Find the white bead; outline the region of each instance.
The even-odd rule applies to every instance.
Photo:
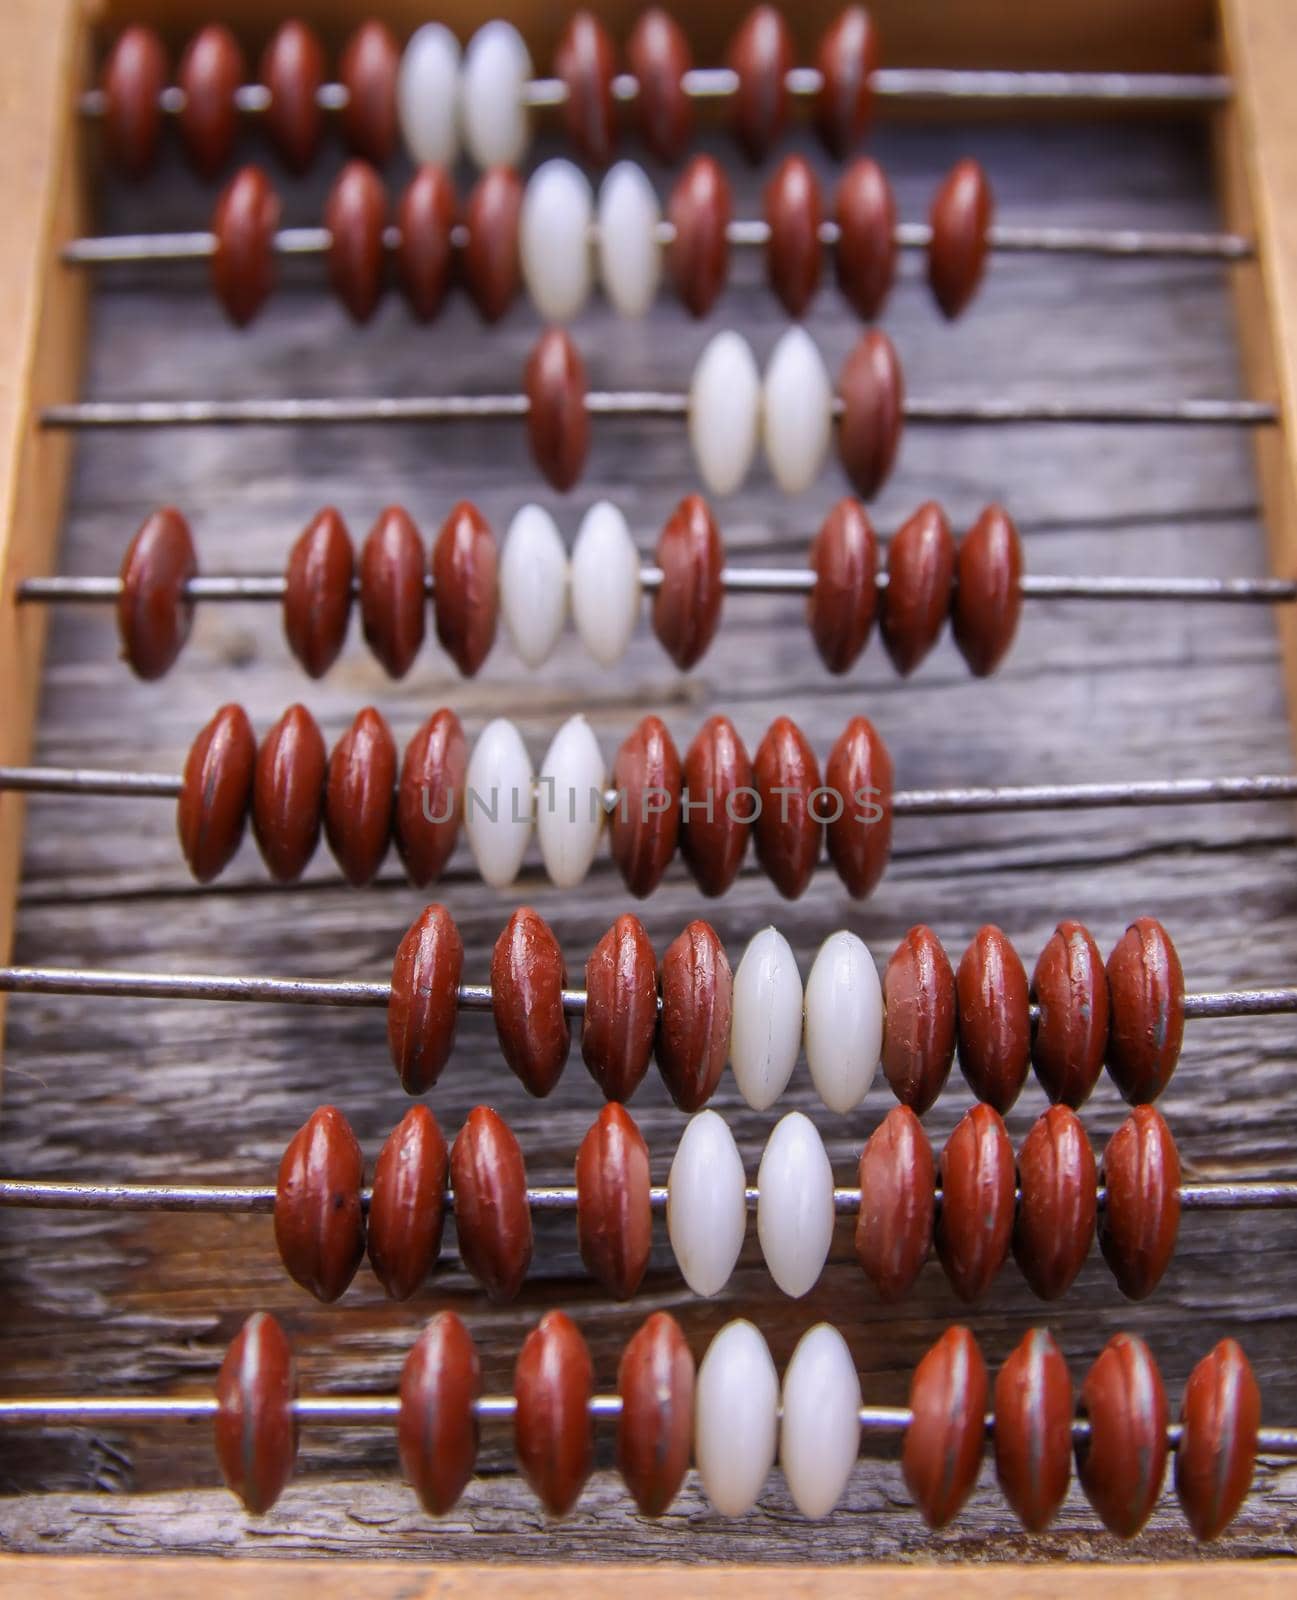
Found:
[[[784,1376],[779,1447],[780,1462],[792,1499],[804,1516],[818,1518],[828,1515],[839,1501],[859,1452],[861,1388],[848,1346],[837,1329],[824,1322],[809,1329],[797,1344]]]
[[[761,399],[765,452],[778,486],[789,494],[805,491],[817,477],[829,449],[832,426],[833,391],[829,373],[815,343],[803,327],[794,324],[781,336],[768,361]]]
[[[601,280],[610,303],[624,316],[641,317],[649,310],[656,296],[661,275],[662,251],[656,231],[661,221],[661,209],[654,188],[643,168],[629,161],[620,161],[611,168],[601,183],[598,202],[598,243]]]
[[[801,1043],[803,1015],[803,990],[795,956],[785,937],[771,926],[752,937],[733,977],[730,1062],[738,1088],[749,1105],[758,1110],[768,1109],[785,1090],[797,1060]]]
[[[590,239],[594,200],[588,179],[572,162],[556,158],[541,165],[528,180],[521,207],[519,245],[522,274],[535,308],[544,320],[558,322],[569,320],[580,311],[590,293],[592,277]]]
[[[553,884],[569,889],[583,882],[593,860],[604,821],[603,796],[606,784],[603,757],[586,717],[577,714],[562,725],[554,737],[542,762],[537,790],[536,827],[541,856]]]
[[[402,55],[397,80],[397,108],[402,135],[411,159],[416,163],[431,162],[453,167],[458,155],[457,103],[461,50],[455,35],[441,23],[426,23],[412,34]]]
[[[526,666],[537,667],[550,657],[563,627],[567,609],[568,567],[566,551],[552,516],[542,507],[530,503],[519,509],[509,525],[501,554],[499,577],[501,613],[517,653]]]
[[[698,1371],[695,1394],[695,1459],[704,1490],[715,1509],[725,1516],[743,1516],[756,1502],[775,1459],[779,1389],[775,1368],[763,1335],[747,1319],[727,1323],[712,1339]]]
[[[677,1147],[668,1176],[667,1230],[675,1258],[688,1287],[699,1296],[712,1296],[723,1290],[737,1262],[746,1229],[746,1177],[738,1147],[726,1122],[714,1111],[705,1109],[691,1118]]]
[[[517,728],[506,719],[495,719],[482,730],[469,758],[465,780],[464,828],[482,879],[493,888],[505,888],[516,878],[531,834],[533,822],[533,768]]]
[[[845,1115],[862,1101],[872,1082],[881,1056],[884,1020],[884,1002],[877,968],[865,944],[853,933],[843,930],[828,936],[817,955],[805,985],[805,1048],[812,1079],[824,1104],[831,1110]]]
[[[816,1284],[829,1253],[835,1220],[833,1171],[815,1126],[801,1112],[790,1112],[779,1121],[768,1139],[759,1167],[757,1220],[759,1241],[771,1276],[782,1291],[794,1299],[804,1295]]]
[[[641,598],[640,558],[622,512],[609,501],[601,501],[589,508],[580,525],[571,556],[572,609],[577,631],[587,651],[601,665],[610,666],[622,659],[638,620]]]
[[[716,335],[705,348],[694,370],[689,393],[689,431],[692,450],[703,482],[712,493],[722,495],[734,492],[743,483],[756,451],[760,416],[761,382],[755,358],[745,338],[728,329]]]
[[[469,41],[460,80],[459,110],[465,145],[472,160],[482,170],[496,165],[515,166],[526,151],[529,138],[529,118],[523,95],[525,86],[533,75],[532,60],[520,33],[509,23],[496,18],[481,26]]]

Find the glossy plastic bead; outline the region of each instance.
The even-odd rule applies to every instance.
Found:
[[[604,799],[606,780],[604,760],[596,738],[585,716],[577,715],[565,722],[556,733],[540,764],[536,813],[536,834],[544,866],[552,882],[560,888],[574,888],[586,878],[597,851],[605,820]]]
[[[292,546],[286,568],[283,613],[285,636],[292,652],[309,676],[319,678],[333,665],[345,642],[352,610],[355,554],[345,522],[333,507],[318,512]]]
[[[860,1104],[873,1081],[882,1052],[884,1013],[882,989],[874,960],[865,944],[853,933],[844,930],[829,935],[816,955],[805,985],[805,1050],[812,1080],[825,1106],[844,1115]]]
[[[778,1456],[792,1499],[803,1516],[814,1519],[825,1517],[833,1510],[844,1491],[859,1451],[861,1388],[850,1351],[838,1329],[820,1322],[801,1336],[784,1373]]]
[[[652,1240],[649,1152],[636,1123],[619,1103],[606,1104],[580,1144],[575,1165],[578,1246],[585,1266],[607,1292],[622,1300],[635,1295],[647,1267]]]
[[[734,974],[730,1050],[730,1062],[736,1083],[746,1102],[756,1110],[766,1110],[778,1100],[786,1088],[800,1053],[803,1015],[803,988],[795,956],[785,937],[772,926],[756,934],[748,944]]]
[[[292,1349],[278,1322],[269,1313],[258,1312],[247,1318],[224,1358],[216,1381],[215,1453],[227,1486],[253,1514],[263,1514],[275,1503],[292,1476],[298,1445],[298,1431],[292,1407],[298,1390]]]
[[[480,1106],[472,1110],[452,1145],[450,1164],[457,1242],[464,1267],[486,1290],[492,1301],[503,1302],[515,1298],[530,1264],[534,1244],[523,1157],[515,1135],[490,1107]]]
[[[263,739],[257,751],[252,790],[251,819],[256,841],[272,878],[281,883],[296,882],[314,855],[322,827],[327,753],[318,725],[302,705],[291,705]]]
[[[482,730],[469,758],[465,782],[464,828],[477,868],[484,881],[493,888],[504,889],[516,878],[533,829],[533,771],[528,753],[514,724],[497,717]]]
[[[677,1322],[667,1312],[653,1312],[626,1344],[619,1364],[617,1388],[623,1402],[617,1425],[616,1455],[618,1468],[640,1512],[649,1517],[661,1516],[675,1499],[688,1468],[693,1434],[695,1371],[692,1355]]]
[[[676,1261],[689,1290],[707,1298],[721,1292],[730,1279],[742,1247],[746,1226],[746,1179],[741,1156],[729,1126],[715,1111],[703,1110],[689,1120],[678,1144],[668,1176],[667,1230]]]
[[[715,1510],[724,1516],[739,1517],[754,1507],[776,1458],[779,1381],[764,1337],[750,1321],[738,1320],[726,1324],[712,1339],[698,1371],[695,1406],[695,1458],[703,1489]]]
[[[570,1028],[561,998],[567,982],[566,967],[559,942],[546,922],[530,907],[521,907],[514,912],[497,940],[491,962],[492,1009],[504,1061],[533,1096],[542,1097],[550,1093],[559,1080],[570,1049]]]
[[[327,772],[324,819],[327,841],[349,884],[363,888],[375,878],[389,848],[397,767],[396,748],[387,724],[377,710],[370,706],[362,710],[331,752]]]
[[[580,524],[571,557],[572,616],[583,646],[599,665],[612,666],[624,655],[635,629],[641,605],[640,559],[623,513],[609,501],[600,500],[587,511]]]
[[[794,325],[780,336],[767,365],[761,391],[761,420],[765,453],[775,480],[784,494],[802,493],[815,481],[827,456],[831,440],[833,409],[832,382],[819,350],[804,328]]]
[[[196,737],[187,756],[177,808],[177,829],[183,855],[195,879],[202,884],[214,880],[237,852],[244,833],[252,798],[257,744],[245,710],[236,704],[224,705]]]
[[[787,1113],[773,1128],[762,1155],[758,1173],[757,1229],[763,1255],[775,1285],[790,1297],[801,1298],[814,1287],[827,1260],[835,1220],[833,1172],[815,1125],[799,1111]]]
[[[434,589],[434,609],[438,640],[464,676],[474,676],[488,656],[494,642],[499,605],[498,561],[494,533],[474,504],[462,500],[451,508],[434,542],[430,563]]]
[[[361,1204],[363,1161],[358,1142],[344,1115],[332,1105],[318,1108],[289,1143],[279,1167],[274,1208],[274,1233],[281,1260],[290,1277],[321,1301],[336,1301],[349,1285],[364,1253],[365,1219]]]
[[[402,938],[393,962],[387,1026],[390,1053],[402,1086],[408,1094],[424,1094],[437,1082],[453,1050],[458,1014],[458,994],[463,968],[463,943],[452,916],[442,905],[427,906]]]
[[[405,1359],[400,1382],[397,1439],[402,1468],[425,1510],[436,1517],[448,1513],[457,1503],[471,1475],[477,1456],[479,1433],[474,1404],[483,1390],[480,1363],[475,1344],[458,1315],[445,1309],[433,1315]]]
[[[513,645],[525,666],[541,666],[553,652],[563,628],[567,610],[568,566],[566,551],[552,516],[542,506],[527,504],[515,514],[506,533],[499,565],[500,609]]]
[[[941,943],[931,929],[919,924],[908,932],[890,959],[883,977],[885,1016],[882,1062],[889,1085],[899,1101],[921,1116],[932,1106],[945,1083],[953,1063],[956,1044],[957,993],[954,973]]]
[[[961,1509],[976,1481],[983,1456],[988,1377],[976,1340],[967,1328],[956,1326],[949,1329],[926,1354],[914,1371],[910,1389],[911,1420],[902,1446],[902,1470],[905,1482],[927,1524],[936,1530],[946,1526]]]
[[[425,1105],[413,1105],[384,1143],[375,1168],[368,1219],[367,1248],[373,1271],[389,1297],[402,1302],[416,1293],[436,1263],[441,1250],[448,1169],[448,1148],[435,1118]]]
[[[117,605],[117,622],[123,657],[137,676],[149,682],[168,672],[189,637],[194,607],[185,590],[190,580],[197,575],[198,566],[190,529],[181,512],[168,505],[152,513],[138,529],[124,555],[120,571],[121,590]]]
[[[854,1238],[856,1258],[882,1300],[889,1303],[905,1298],[930,1253],[933,1240],[935,1209],[935,1170],[931,1147],[915,1112],[905,1105],[894,1107],[864,1146],[858,1168],[860,1203]]]
[[[594,1388],[592,1363],[586,1343],[575,1324],[560,1310],[546,1313],[524,1341],[515,1368],[515,1443],[519,1468],[549,1514],[561,1517],[573,1508],[592,1469],[594,1454],[593,1422],[589,1407]]]

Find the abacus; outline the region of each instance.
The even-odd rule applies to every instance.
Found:
[[[207,1583],[244,1587],[504,1592],[904,1588],[989,1583],[973,1562],[1085,1557],[1042,1580],[1058,1593],[1114,1582],[1102,1562],[1201,1562],[1204,1582],[1262,1581],[1225,1561],[1291,1554],[1297,1395],[1290,1356],[1297,1212],[1288,1038],[1297,1009],[1291,712],[1296,634],[1292,25],[1285,0],[1160,0],[1147,4],[861,6],[536,9],[227,5],[219,18],[155,0],[14,0],[0,18],[0,175],[12,245],[0,274],[4,519],[0,643],[9,693],[0,732],[0,998],[8,1031],[0,1156],[0,1573],[13,1591]]]

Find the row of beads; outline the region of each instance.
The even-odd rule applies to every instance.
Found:
[[[1072,1285],[1096,1235],[1098,1187],[1104,1188],[1104,1210],[1097,1226],[1101,1249],[1123,1295],[1145,1299],[1158,1285],[1174,1253],[1180,1212],[1180,1164],[1173,1136],[1154,1106],[1137,1106],[1107,1143],[1100,1175],[1085,1131],[1073,1110],[1053,1105],[1034,1124],[1015,1158],[1000,1114],[982,1103],[967,1112],[945,1143],[938,1165],[918,1118],[907,1106],[895,1106],[859,1155],[855,1256],[882,1300],[899,1302],[910,1290],[934,1248],[955,1293],[967,1303],[984,1296],[1012,1251],[1031,1288],[1041,1299],[1056,1300]],[[387,1295],[403,1301],[418,1291],[440,1259],[445,1208],[452,1199],[462,1266],[498,1301],[517,1296],[532,1261],[533,1227],[523,1154],[509,1126],[488,1106],[473,1109],[449,1151],[432,1111],[419,1104],[391,1132],[378,1158],[368,1212],[368,1254]],[[330,1303],[346,1292],[367,1247],[361,1148],[341,1111],[319,1107],[289,1143],[279,1168],[274,1209],[275,1240],[287,1275],[319,1299]],[[631,1115],[615,1102],[605,1106],[580,1145],[575,1164],[577,1239],[583,1263],[608,1292],[624,1300],[638,1292],[648,1266],[652,1240],[650,1152]],[[679,1271],[692,1293],[711,1298],[727,1288],[744,1245],[749,1194],[743,1160],[728,1123],[706,1109],[690,1119],[673,1156],[666,1189],[668,1236]],[[770,1276],[785,1295],[800,1299],[814,1288],[828,1259],[838,1209],[832,1167],[814,1123],[796,1110],[785,1115],[770,1134],[757,1171],[757,1235]]]
[[[428,557],[418,528],[403,507],[382,510],[362,544],[359,560],[345,522],[332,506],[317,512],[290,549],[284,577],[283,622],[289,647],[310,676],[319,678],[333,665],[345,644],[355,598],[359,599],[363,635],[385,670],[398,679],[408,672],[424,643],[429,584],[437,636],[463,675],[475,674],[493,647],[500,617],[520,658],[528,667],[542,666],[557,646],[570,609],[580,641],[601,666],[615,665],[628,648],[642,608],[644,576],[626,517],[612,502],[599,501],[581,519],[570,557],[552,515],[540,505],[526,504],[511,519],[501,550],[489,525],[471,502],[459,502],[444,520]],[[1022,542],[1002,506],[987,505],[957,544],[941,507],[927,501],[901,526],[882,552],[865,508],[848,496],[831,507],[810,546],[806,621],[819,656],[832,673],[849,671],[869,642],[876,619],[885,649],[899,673],[910,675],[935,647],[949,618],[957,647],[977,677],[994,673],[1014,642],[1021,609]],[[122,558],[117,616],[123,657],[139,677],[155,680],[173,665],[189,636],[195,604],[186,589],[200,571],[189,525],[178,509],[164,506],[144,520]],[[701,496],[682,499],[658,535],[651,616],[654,633],[681,671],[699,664],[719,630],[725,587],[725,546],[713,514]]]
[[[990,1403],[996,1477],[1007,1502],[1030,1532],[1043,1532],[1061,1507],[1070,1481],[1077,1397],[1087,1430],[1074,1442],[1078,1479],[1106,1528],[1124,1539],[1139,1533],[1160,1496],[1170,1448],[1166,1391],[1152,1354],[1136,1336],[1117,1333],[1093,1363],[1076,1398],[1065,1360],[1048,1330],[1032,1329],[1004,1362],[992,1388],[980,1348],[969,1330],[956,1325],[931,1347],[913,1372],[901,1464],[905,1486],[928,1525],[939,1529],[954,1518],[975,1486],[985,1448]],[[747,1320],[729,1322],[714,1335],[698,1368],[680,1327],[668,1312],[655,1312],[626,1344],[617,1371],[617,1467],[641,1514],[660,1517],[678,1495],[693,1456],[707,1499],[721,1515],[740,1516],[755,1507],[777,1458],[795,1506],[807,1518],[827,1517],[843,1495],[860,1450],[862,1390],[849,1348],[836,1328],[821,1322],[800,1337],[781,1382],[763,1334]],[[594,1365],[584,1337],[564,1312],[552,1311],[526,1336],[515,1368],[512,1411],[518,1467],[548,1513],[560,1516],[573,1509],[594,1466]],[[475,1342],[456,1313],[442,1310],[426,1326],[403,1364],[396,1428],[402,1468],[427,1512],[438,1517],[452,1511],[469,1482],[477,1459],[482,1375]],[[259,1312],[246,1321],[222,1363],[216,1389],[215,1449],[226,1484],[252,1513],[267,1512],[285,1488],[295,1467],[297,1375],[290,1343],[273,1316]],[[1232,1522],[1252,1485],[1260,1422],[1260,1395],[1251,1367],[1236,1341],[1223,1340],[1195,1366],[1185,1387],[1175,1448],[1175,1493],[1197,1539],[1212,1540]]]
[[[461,222],[453,180],[444,166],[426,165],[417,170],[398,203],[392,239],[388,193],[372,166],[355,160],[342,169],[331,188],[323,210],[329,283],[355,321],[372,317],[386,284],[385,256],[390,244],[399,281],[415,317],[428,321],[440,311],[459,261],[459,275],[485,321],[503,316],[523,281],[540,316],[550,321],[568,321],[582,310],[593,288],[595,259],[608,300],[625,317],[643,317],[656,297],[664,267],[680,299],[695,317],[705,316],[727,281],[733,208],[728,179],[713,158],[699,155],[686,168],[669,197],[665,240],[661,206],[647,173],[631,162],[619,162],[602,180],[597,205],[589,182],[580,169],[563,159],[545,162],[524,185],[511,168],[493,168],[472,189]],[[251,165],[238,172],[218,198],[212,218],[212,289],[231,320],[242,327],[256,316],[275,287],[280,201],[263,171]],[[847,301],[868,321],[876,317],[894,282],[897,252],[895,199],[882,169],[868,157],[848,167],[837,189],[833,223],[837,279]],[[786,157],[765,189],[766,261],[770,286],[793,317],[804,314],[820,283],[824,237],[819,182],[802,156]],[[972,300],[984,268],[992,203],[989,185],[979,164],[964,160],[943,182],[932,205],[927,277],[943,313],[953,319]]]
[[[451,30],[434,22],[417,29],[402,52],[384,22],[366,21],[352,35],[337,62],[343,135],[359,154],[380,164],[392,156],[399,130],[412,160],[451,164],[463,145],[477,166],[514,165],[524,157],[530,137],[526,89],[534,73],[526,44],[513,26],[495,19],[476,31],[463,54]],[[229,28],[211,23],[189,40],[177,71],[178,123],[189,158],[200,172],[210,177],[226,163],[235,141],[244,55]],[[135,25],[122,33],[107,56],[101,76],[106,140],[118,164],[135,174],[148,170],[157,154],[169,69],[167,49],[155,30]],[[687,39],[672,18],[656,7],[640,16],[626,44],[638,124],[648,148],[663,161],[677,160],[693,136],[693,107],[684,81],[693,64]],[[309,165],[321,143],[325,52],[314,30],[294,19],[275,30],[258,67],[268,133],[287,164],[298,171]],[[731,42],[726,62],[736,78],[732,109],[734,130],[745,153],[758,161],[780,136],[787,121],[793,50],[787,23],[775,8],[764,4],[750,14]],[[602,23],[587,11],[571,15],[554,54],[553,71],[566,90],[563,112],[567,132],[583,160],[607,165],[616,141],[614,102],[620,95],[614,46]],[[866,12],[852,5],[824,32],[816,53],[815,125],[830,151],[840,156],[862,136],[872,112],[871,75],[877,65],[876,35]]]

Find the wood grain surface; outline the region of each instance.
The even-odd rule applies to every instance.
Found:
[[[1286,771],[1291,761],[1273,618],[1263,610],[1029,603],[1016,650],[994,682],[972,682],[948,640],[909,683],[898,683],[877,643],[846,680],[822,672],[793,600],[738,598],[700,671],[677,677],[644,625],[619,669],[595,672],[570,633],[545,669],[526,673],[502,642],[478,681],[461,683],[431,646],[404,684],[386,683],[356,637],[323,684],[299,676],[271,608],[208,607],[170,678],[143,687],[120,666],[109,612],[62,610],[53,618],[37,748],[40,761],[177,771],[192,734],[221,701],[240,699],[261,731],[296,697],[336,736],[360,704],[378,703],[404,738],[435,705],[453,704],[472,733],[500,711],[516,717],[537,759],[564,716],[585,710],[609,755],[644,710],[660,711],[683,744],[710,710],[726,710],[753,746],[774,714],[796,716],[822,756],[849,715],[867,710],[889,741],[903,785]],[[853,1262],[845,1223],[819,1287],[797,1304],[773,1290],[752,1229],[730,1289],[705,1304],[683,1290],[660,1224],[646,1290],[630,1305],[609,1304],[582,1275],[570,1217],[541,1221],[534,1270],[516,1306],[487,1307],[449,1250],[427,1293],[408,1306],[384,1302],[366,1268],[339,1306],[320,1308],[282,1277],[267,1220],[9,1212],[0,1217],[0,1384],[5,1394],[205,1392],[243,1315],[264,1306],[285,1321],[310,1391],[389,1392],[421,1321],[440,1305],[461,1310],[481,1345],[487,1389],[507,1390],[519,1340],[545,1308],[565,1306],[590,1338],[600,1386],[612,1386],[620,1344],[653,1307],[673,1310],[698,1354],[725,1320],[746,1314],[764,1329],[780,1367],[807,1326],[828,1318],[849,1338],[868,1401],[903,1403],[913,1363],[949,1321],[967,1318],[994,1364],[1037,1322],[1056,1331],[1078,1380],[1109,1333],[1128,1326],[1150,1341],[1176,1406],[1188,1371],[1220,1336],[1237,1334],[1255,1362],[1269,1421],[1297,1423],[1292,1337],[1297,1216],[1187,1217],[1175,1263],[1150,1303],[1124,1304],[1096,1251],[1067,1300],[1044,1308],[1009,1265],[984,1303],[967,1311],[932,1263],[907,1304],[880,1308]],[[0,1542],[10,1551],[378,1556],[446,1561],[833,1561],[1066,1557],[1076,1560],[1197,1556],[1169,1490],[1145,1534],[1121,1548],[1074,1490],[1053,1533],[1031,1541],[1016,1531],[987,1468],[972,1504],[940,1537],[923,1529],[892,1458],[861,1462],[837,1514],[820,1526],[800,1519],[775,1474],[754,1513],[733,1523],[710,1513],[694,1480],[660,1524],[630,1514],[601,1433],[600,1468],[572,1518],[549,1524],[513,1470],[507,1429],[487,1430],[479,1477],[456,1514],[434,1525],[401,1482],[389,1432],[309,1430],[297,1481],[271,1515],[254,1522],[220,1489],[205,1427],[10,1433],[0,1437]],[[823,936],[849,925],[884,959],[909,925],[929,921],[956,958],[980,922],[999,922],[1031,964],[1060,916],[1085,919],[1107,950],[1133,915],[1159,915],[1177,939],[1191,989],[1289,981],[1297,954],[1292,813],[1278,806],[899,823],[894,867],[870,904],[854,906],[827,872],[793,905],[755,874],[707,908],[678,869],[641,912],[659,950],[692,915],[710,915],[736,962],[746,938],[772,919],[790,936],[805,970]],[[20,1176],[267,1182],[290,1134],[322,1100],[344,1108],[371,1159],[405,1107],[376,1013],[24,998],[10,1006],[0,1170]],[[321,503],[336,502],[359,538],[382,505],[400,499],[430,537],[455,498],[472,496],[500,532],[527,497],[551,506],[569,541],[584,508],[605,494],[623,505],[645,549],[694,476],[682,427],[598,425],[586,479],[567,497],[541,487],[514,426],[105,434],[79,443],[64,550],[68,572],[110,573],[146,511],[172,500],[191,517],[206,571],[278,570],[294,535]],[[219,884],[201,892],[185,879],[166,802],[32,801],[17,927],[19,961],[380,978],[422,898],[390,867],[370,892],[347,891],[324,852],[299,889],[271,888],[250,842]],[[884,531],[934,495],[961,527],[994,495],[1018,517],[1033,572],[1250,574],[1266,569],[1249,441],[1237,432],[1043,429],[912,431],[876,513]],[[914,394],[1153,398],[1239,392],[1227,277],[1212,265],[997,260],[975,308],[953,329],[937,317],[911,259],[886,315]],[[524,306],[487,333],[459,298],[433,327],[414,327],[394,296],[369,329],[353,330],[304,262],[250,333],[227,329],[194,270],[106,271],[95,286],[87,393],[103,396],[401,393],[512,388],[538,325]],[[908,220],[923,217],[937,177],[966,152],[987,162],[1004,220],[1204,228],[1216,221],[1204,130],[1170,124],[884,130],[877,142]],[[1297,1175],[1290,1019],[1193,1024],[1164,1107],[1192,1176]],[[595,386],[680,388],[713,330],[739,325],[765,359],[783,322],[751,256],[704,326],[665,299],[648,322],[625,325],[596,302],[576,328]],[[449,1133],[475,1102],[491,1101],[518,1131],[534,1182],[564,1182],[597,1100],[576,1052],[553,1098],[531,1102],[502,1066],[488,1018],[469,1018],[432,1105]],[[467,979],[485,980],[491,946],[512,905],[527,898],[555,923],[574,971],[628,897],[605,857],[579,893],[557,894],[532,869],[508,896],[484,892],[460,855],[440,892],[464,931]],[[764,470],[717,511],[735,560],[793,561],[844,482],[834,467],[800,500],[780,497]],[[101,183],[101,229],[203,226],[212,200],[173,160],[143,189]],[[1297,1469],[1272,1462],[1220,1555],[1292,1553]],[[881,1086],[847,1119],[819,1107],[803,1063],[779,1109],[804,1108],[823,1132],[840,1182],[892,1100]],[[651,1079],[632,1103],[662,1182],[683,1121]],[[808,324],[835,371],[858,330],[831,288],[817,300]],[[747,1110],[727,1075],[714,1104],[733,1122],[752,1176],[774,1116]],[[285,184],[288,222],[315,220],[336,154],[304,184]],[[971,1098],[957,1074],[927,1122],[941,1142]],[[1097,1146],[1124,1114],[1106,1081],[1084,1115]],[[762,176],[738,169],[726,144],[741,216],[757,214]],[[1016,1142],[1045,1104],[1033,1082],[1009,1120]]]

